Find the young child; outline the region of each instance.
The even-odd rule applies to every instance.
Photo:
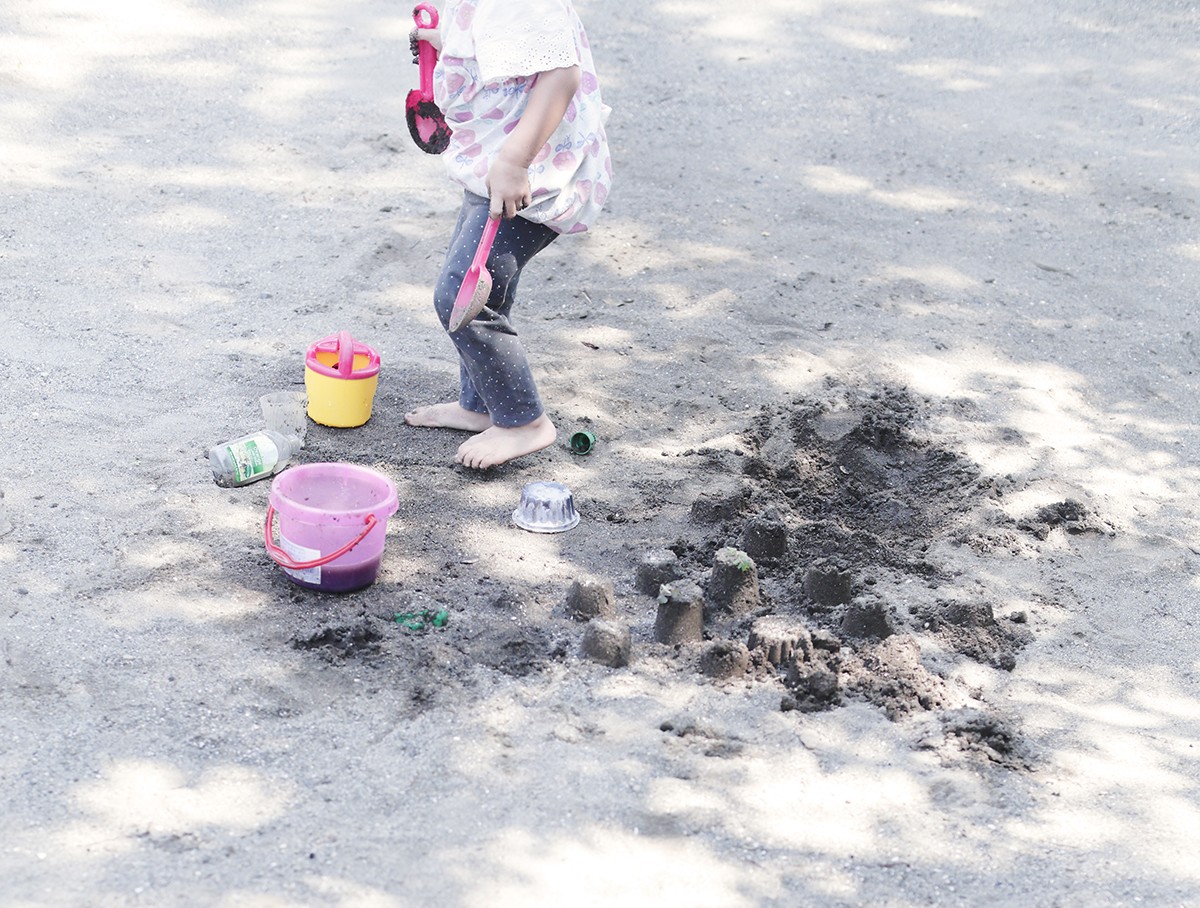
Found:
[[[544,410],[521,343],[509,318],[521,273],[528,262],[560,234],[585,231],[609,195],[612,171],[604,125],[609,109],[603,104],[585,31],[569,0],[446,0],[439,30],[419,29],[419,36],[441,50],[434,76],[434,98],[452,131],[450,146],[441,154],[451,179],[464,188],[464,199],[435,292],[435,308],[444,328],[489,216],[502,219],[486,265],[494,281],[486,308],[467,325],[449,335],[460,356],[460,392],[458,400],[418,408],[404,416],[408,424],[477,432],[457,449],[456,463],[482,470],[550,446],[557,432]]]

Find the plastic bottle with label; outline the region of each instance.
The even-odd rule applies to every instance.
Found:
[[[227,487],[243,486],[273,475],[287,466],[303,445],[301,439],[295,435],[286,435],[267,428],[217,445],[210,449],[209,456],[214,480],[218,486]]]

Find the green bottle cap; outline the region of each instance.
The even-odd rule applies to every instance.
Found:
[[[570,449],[573,453],[583,455],[589,454],[593,449],[596,443],[596,438],[593,433],[586,431],[578,431],[571,435],[569,441]]]

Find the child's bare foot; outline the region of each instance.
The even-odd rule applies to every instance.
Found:
[[[493,425],[464,442],[459,448],[455,460],[462,465],[476,469],[485,469],[502,464],[517,457],[544,449],[553,443],[556,437],[556,429],[544,413],[532,422],[523,426],[508,428]]]
[[[493,425],[489,414],[466,410],[456,402],[450,402],[420,407],[404,415],[405,423],[415,426],[455,429],[474,432],[480,432]]]

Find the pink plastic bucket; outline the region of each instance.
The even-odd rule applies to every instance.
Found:
[[[268,554],[300,586],[325,592],[347,592],[371,585],[378,577],[385,541],[387,520],[398,508],[398,495],[391,479],[367,467],[341,463],[315,463],[293,467],[279,474],[272,482],[263,536]],[[273,540],[274,516],[279,515],[279,544]]]

